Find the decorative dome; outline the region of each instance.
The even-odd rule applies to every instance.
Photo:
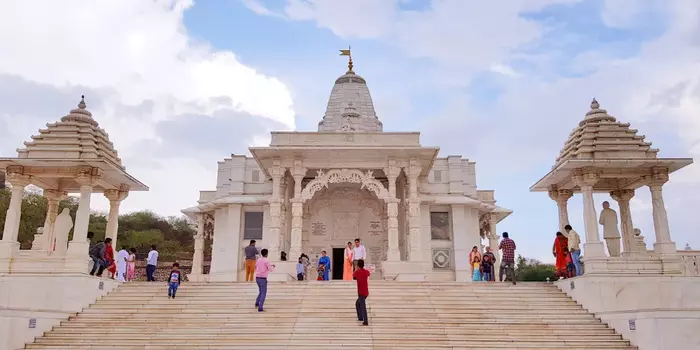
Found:
[[[107,161],[121,169],[125,169],[108,135],[92,117],[92,113],[87,110],[83,96],[76,109],[72,109],[69,114],[61,118],[59,122],[47,124],[47,129],[39,129],[39,134],[32,136],[32,141],[24,142],[25,148],[18,149],[18,158],[43,159],[60,159],[65,160],[78,159],[82,160],[99,159]]]
[[[651,148],[652,143],[644,141],[645,136],[637,134],[638,130],[630,128],[630,124],[617,122],[613,116],[608,115],[607,111],[601,108],[597,100],[593,99],[590,106],[591,110],[587,112],[584,119],[580,122],[578,127],[571,132],[568,139],[556,160],[554,169],[568,159],[653,159],[657,157],[658,149]]]
[[[352,70],[352,66],[349,66],[348,72],[336,79],[328,103],[326,112],[318,127],[318,132],[383,132],[383,127],[382,123],[378,118],[375,111],[369,89],[367,87],[365,79],[358,75]]]

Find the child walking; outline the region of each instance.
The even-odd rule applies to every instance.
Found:
[[[178,288],[180,284],[182,276],[179,267],[179,263],[174,263],[171,270],[169,280],[168,297],[174,299]]]

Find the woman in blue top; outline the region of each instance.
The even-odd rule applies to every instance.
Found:
[[[322,251],[322,257],[318,260],[318,264],[324,266],[324,280],[329,280],[330,272],[330,262],[331,264],[330,258],[326,255],[326,251]]]

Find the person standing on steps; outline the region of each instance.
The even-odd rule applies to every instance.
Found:
[[[147,276],[147,281],[155,281],[155,279],[154,275],[156,271],[157,267],[158,255],[159,255],[157,250],[156,249],[156,245],[152,245],[151,247],[151,251],[148,253],[147,260],[146,272]]]
[[[169,276],[168,283],[169,286],[168,291],[168,297],[174,299],[178,288],[180,284],[182,279],[182,275],[179,269],[179,265],[177,262],[172,265],[172,269]]]
[[[263,248],[260,254],[262,257],[256,261],[255,267],[255,271],[256,283],[259,289],[258,295],[254,306],[258,308],[258,312],[264,312],[264,303],[266,298],[267,288],[267,280],[269,273],[274,269],[275,265],[271,264],[267,257],[268,255],[268,250]]]
[[[574,230],[573,231],[572,226],[567,224],[565,227],[565,234],[568,239],[568,246],[569,252],[571,256],[572,261],[575,267],[575,276],[581,275],[580,254],[581,253],[580,246],[580,242],[581,242],[579,234]]]
[[[368,326],[368,318],[366,304],[366,300],[369,294],[368,285],[368,279],[370,275],[370,271],[364,269],[364,260],[359,260],[357,263],[357,268],[353,274],[354,279],[357,281],[357,285],[358,297],[356,301],[356,309],[357,313],[358,321],[361,321],[363,326]]]
[[[357,270],[358,262],[361,260],[366,260],[366,250],[364,246],[361,244],[359,237],[354,240],[355,247],[354,245],[352,253],[353,265],[353,271]]]
[[[322,251],[322,257],[318,260],[318,264],[319,268],[323,267],[323,279],[324,281],[328,281],[330,277],[331,261],[329,257],[327,255],[326,250]]]
[[[245,275],[246,273],[245,282],[252,281],[255,274],[256,260],[259,254],[259,250],[255,247],[256,241],[251,239],[249,245],[245,247],[244,251],[245,255]]]
[[[515,277],[515,255],[516,245],[514,241],[509,238],[508,232],[503,232],[502,237],[503,237],[499,245],[499,248],[502,252],[502,261],[501,266],[506,274],[506,278],[510,277],[513,284],[516,284]]]
[[[93,276],[101,277],[105,268],[107,267],[106,254],[106,246],[109,242],[110,245],[112,240],[111,238],[107,238],[102,242],[96,244],[90,249],[89,254],[93,261],[93,265],[91,270],[89,274]]]

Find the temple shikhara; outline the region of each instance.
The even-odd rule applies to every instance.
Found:
[[[336,79],[331,91],[326,111],[315,132],[272,132],[270,147],[250,147],[251,156],[234,155],[219,162],[216,189],[201,191],[197,206],[184,209],[184,213],[196,219],[200,228],[196,238],[192,279],[218,281],[243,281],[243,249],[251,239],[258,240],[258,248],[268,248],[272,261],[279,261],[283,251],[289,258],[289,263],[279,263],[274,278],[280,280],[292,279],[295,275],[294,265],[302,252],[315,261],[324,250],[338,265],[332,266],[334,279],[342,279],[342,254],[347,243],[359,238],[368,251],[366,263],[374,269],[376,279],[406,280],[471,281],[471,267],[467,259],[472,246],[482,247],[482,239],[488,239],[491,245],[498,246],[497,224],[512,212],[496,205],[494,191],[477,189],[476,163],[461,156],[438,157],[439,148],[420,145],[420,132],[386,132],[376,112],[366,80],[354,72],[351,58],[347,72]],[[208,275],[201,275],[204,238],[213,238],[211,267]]]

